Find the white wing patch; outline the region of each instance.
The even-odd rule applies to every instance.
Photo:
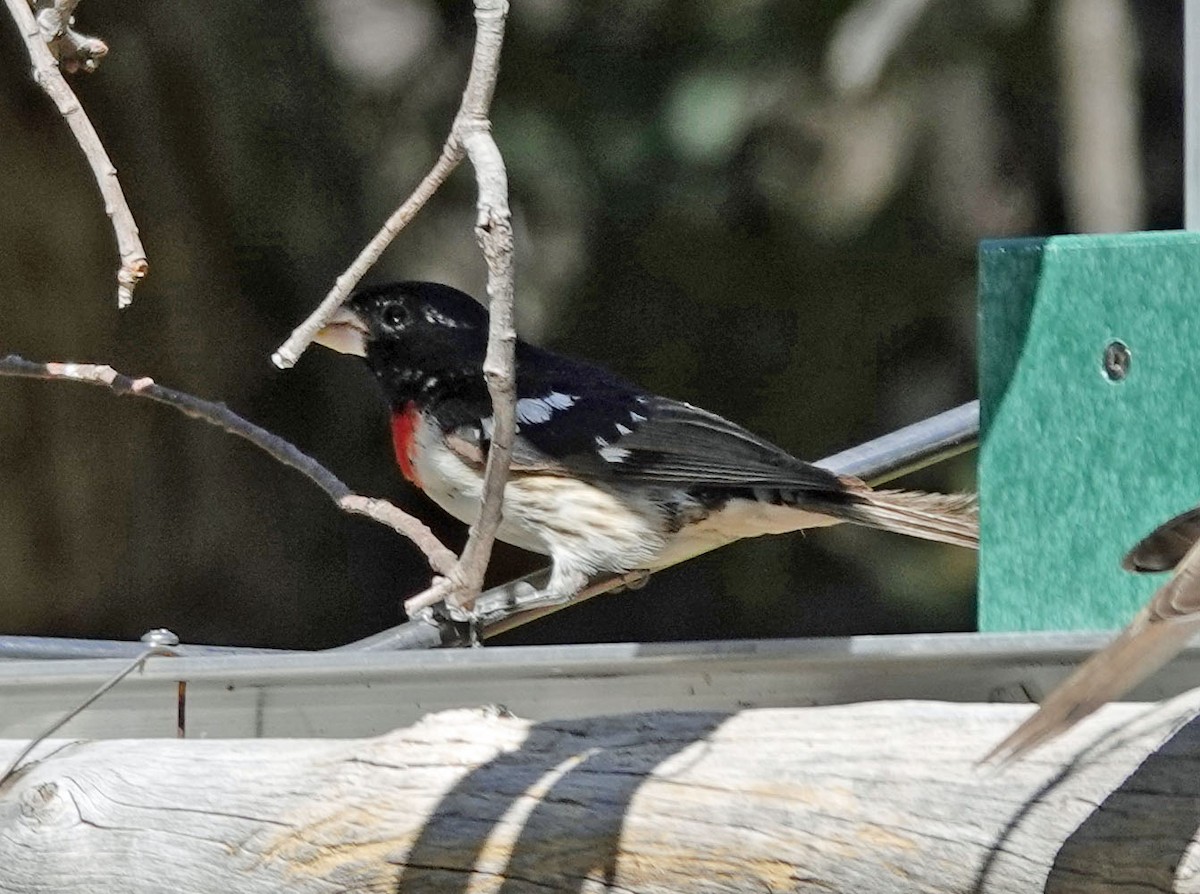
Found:
[[[544,423],[550,420],[556,410],[564,410],[574,405],[579,398],[554,391],[545,396],[538,398],[521,398],[516,402],[515,411],[518,431],[521,423],[530,424]],[[491,415],[480,420],[483,437],[490,440],[494,430],[494,420]]]
[[[598,450],[600,456],[606,461],[610,463],[619,463],[624,462],[629,459],[632,454],[630,450],[625,448],[613,446],[604,446]]]
[[[611,446],[609,442],[604,438],[597,435],[594,439],[597,449],[598,454],[606,461],[610,463],[620,463],[629,459],[632,454],[631,450],[617,446]]]
[[[516,413],[517,421],[529,424],[545,423],[551,419],[555,411],[568,409],[576,403],[578,397],[557,392],[550,392],[547,396],[535,398],[521,398],[516,403]]]

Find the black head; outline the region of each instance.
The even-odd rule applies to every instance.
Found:
[[[384,388],[395,407],[411,400],[420,400],[450,388],[474,388],[476,383],[482,386],[482,368],[488,335],[488,314],[485,308],[465,293],[448,286],[426,282],[403,282],[360,289],[319,333],[314,341],[334,350],[364,357]]]

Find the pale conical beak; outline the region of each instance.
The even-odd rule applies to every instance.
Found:
[[[367,357],[367,343],[369,331],[364,321],[355,312],[343,306],[335,314],[327,324],[315,335],[314,342],[332,350],[362,357]]]

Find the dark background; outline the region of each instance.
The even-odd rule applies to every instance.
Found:
[[[812,460],[974,397],[974,252],[981,237],[1177,227],[1181,222],[1181,3],[1164,0],[798,2],[794,0],[514,0],[492,121],[509,170],[518,248],[518,323],[524,338],[598,360],[658,391],[704,405]],[[130,310],[115,310],[113,238],[85,161],[50,102],[30,80],[27,54],[10,20],[0,21],[0,353],[106,363],[227,404],[313,454],[362,493],[384,495],[426,519],[455,548],[463,530],[403,484],[391,462],[382,403],[364,367],[315,348],[289,373],[273,369],[268,357],[434,161],[464,84],[474,29],[468,0],[214,0],[191,4],[87,2],[80,6],[78,28],[105,38],[112,52],[97,74],[72,80],[118,167],[152,264]],[[0,632],[132,638],[163,624],[191,642],[328,647],[400,621],[399,600],[424,587],[428,571],[417,549],[369,522],[341,516],[311,484],[235,439],[165,408],[73,384],[0,380]],[[973,629],[974,556],[960,550],[843,528],[737,544],[659,575],[641,592],[598,600],[508,636],[508,642],[717,638]],[[433,278],[481,294],[486,272],[472,235],[474,184],[464,165],[367,278]],[[973,456],[906,478],[906,486],[973,488]],[[497,582],[538,566],[537,558],[500,546],[490,577]]]

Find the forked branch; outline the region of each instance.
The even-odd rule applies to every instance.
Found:
[[[116,394],[144,397],[172,407],[187,415],[207,422],[248,441],[281,463],[299,471],[321,488],[340,509],[348,513],[363,515],[398,532],[412,541],[426,556],[432,569],[439,574],[449,574],[457,564],[455,554],[444,546],[426,525],[385,499],[365,497],[355,493],[335,475],[291,443],[236,414],[223,404],[206,401],[189,394],[157,384],[150,378],[132,378],[104,365],[72,363],[36,363],[15,355],[0,358],[0,376],[77,381],[106,388]]]
[[[515,432],[515,399],[513,303],[514,289],[513,240],[505,164],[491,133],[489,114],[498,74],[508,0],[475,0],[476,38],[469,77],[459,109],[441,153],[433,168],[340,277],[315,311],[291,335],[271,358],[281,369],[292,366],[399,232],[410,222],[465,156],[475,168],[478,192],[477,236],[487,263],[491,321],[484,373],[493,403],[494,429],[486,468],[480,519],[473,527],[459,562],[448,576],[448,587],[435,585],[436,594],[454,608],[469,608],[480,590],[502,512],[502,497],[509,467],[512,442]]]

